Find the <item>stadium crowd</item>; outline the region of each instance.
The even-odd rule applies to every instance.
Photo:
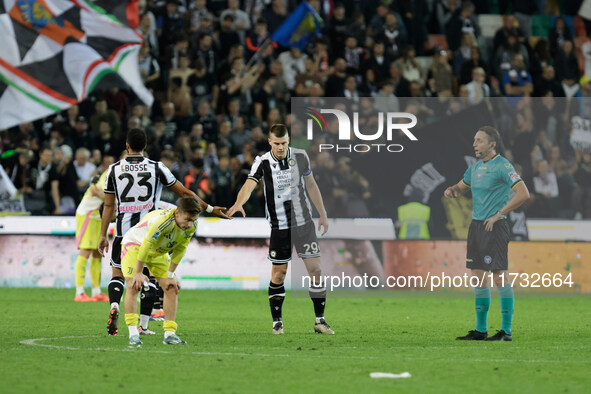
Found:
[[[140,19],[137,31],[145,37],[139,55],[140,74],[156,100],[150,109],[122,86],[98,90],[87,100],[55,116],[0,131],[1,163],[17,189],[25,196],[26,209],[35,214],[72,214],[91,180],[122,155],[127,129],[141,127],[149,134],[147,154],[154,160],[162,160],[180,181],[211,204],[230,207],[247,176],[255,156],[268,149],[266,132],[273,123],[291,124],[290,97],[343,97],[362,105],[362,97],[412,97],[401,110],[424,112],[433,119],[461,111],[487,97],[505,97],[513,111],[499,120],[505,147],[504,155],[517,166],[534,196],[527,206],[529,217],[591,218],[591,153],[569,143],[571,114],[591,119],[591,23],[577,15],[583,0],[547,1],[371,0],[309,1],[325,21],[321,38],[311,40],[304,51],[265,42],[297,5],[296,0],[238,0],[139,1]],[[312,156],[314,171],[328,178],[332,190],[324,192],[333,217],[370,214],[371,185],[342,158],[335,160],[329,153]],[[248,215],[264,216],[262,188],[246,207]],[[311,144],[299,130],[292,130],[292,145],[306,149]],[[439,107],[427,105],[426,97],[438,97]],[[163,193],[163,200],[175,199]]]

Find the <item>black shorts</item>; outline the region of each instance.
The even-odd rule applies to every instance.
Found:
[[[121,269],[121,246],[122,238],[124,237],[116,236],[114,239],[111,249],[111,257],[110,262],[111,266],[116,268]]]
[[[494,223],[492,232],[486,231],[484,221],[472,220],[469,228],[467,244],[467,250],[466,267],[470,269],[477,269],[491,271],[508,269],[508,245],[510,238],[509,222],[505,219],[502,219]]]
[[[292,256],[292,251],[294,245],[299,256],[304,259],[316,257],[320,257],[320,251],[316,234],[315,226],[312,221],[307,224],[286,230],[271,229],[271,234],[268,259],[275,265],[280,265],[290,263]]]

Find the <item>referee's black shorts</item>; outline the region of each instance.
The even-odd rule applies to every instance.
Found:
[[[316,257],[320,257],[320,252],[314,222],[309,222],[307,224],[289,229],[280,230],[278,229],[272,229],[271,232],[268,259],[275,265],[280,265],[290,263],[292,256],[292,250],[294,245],[299,257],[304,259]]]
[[[492,232],[486,231],[484,221],[476,220],[472,220],[469,228],[467,244],[467,248],[466,267],[470,269],[477,269],[490,271],[503,270],[508,270],[508,244],[510,239],[509,222],[505,219],[501,219],[494,223]]]

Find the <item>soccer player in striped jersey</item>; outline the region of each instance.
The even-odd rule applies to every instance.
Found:
[[[107,329],[108,335],[116,335],[119,313],[119,304],[122,296],[125,283],[121,269],[121,241],[126,232],[140,221],[147,213],[156,209],[159,203],[162,189],[164,185],[180,197],[193,197],[200,205],[202,210],[223,218],[230,218],[224,213],[225,207],[213,207],[203,201],[193,192],[182,185],[162,162],[150,160],[142,155],[147,143],[146,133],[140,129],[133,129],[128,132],[126,143],[128,154],[125,158],[111,165],[107,171],[107,176],[105,188],[105,198],[98,249],[101,254],[108,251],[109,245],[107,238],[107,230],[112,217],[116,212],[115,238],[113,242],[111,253],[112,278],[109,284],[109,297],[111,305]],[[146,308],[141,317],[142,328],[147,326],[156,291],[155,287],[150,286],[150,291],[144,296]]]
[[[323,229],[323,236],[328,229],[328,220],[321,194],[312,174],[309,158],[304,150],[289,147],[289,138],[287,126],[275,123],[270,129],[268,140],[272,150],[255,159],[249,177],[239,192],[235,203],[227,213],[230,217],[238,211],[245,215],[243,205],[247,202],[258,183],[263,179],[266,205],[266,215],[271,227],[271,233],[268,259],[272,262],[272,276],[268,291],[271,313],[273,320],[273,334],[283,334],[282,305],[285,298],[284,282],[288,264],[291,260],[293,246],[295,246],[298,256],[302,258],[313,284],[308,290],[313,303],[316,317],[314,331],[323,334],[335,334],[324,318],[326,298],[326,289],[321,277],[320,251],[312,216],[311,200],[319,213],[318,231]]]
[[[198,215],[202,212],[202,208],[194,198],[180,198],[177,208],[152,211],[126,233],[122,241],[122,270],[128,284],[125,299],[125,320],[129,330],[129,345],[141,345],[138,329],[137,296],[146,278],[142,272],[145,265],[164,291],[164,344],[186,344],[176,334],[177,327],[176,316],[180,284],[176,276],[175,271],[186,251],[187,246],[195,232]]]
[[[468,231],[466,266],[471,270],[471,275],[483,280],[475,290],[476,327],[466,335],[455,338],[459,340],[512,341],[511,330],[514,306],[514,293],[507,274],[508,264],[508,245],[510,238],[509,224],[506,218],[507,214],[522,205],[530,196],[525,184],[510,162],[496,152],[501,142],[499,131],[490,126],[482,126],[475,135],[473,146],[476,158],[480,159],[467,169],[462,180],[444,191],[445,198],[456,198],[471,190],[473,203],[472,221]],[[487,319],[491,298],[487,272],[492,272],[494,282],[499,289],[502,320],[501,328],[494,336],[488,337],[487,326]],[[516,193],[510,198],[511,190]]]
[[[76,262],[75,271],[76,295],[74,300],[77,302],[100,301],[108,301],[107,296],[101,292],[100,285],[101,261],[101,256],[98,250],[98,243],[100,234],[101,220],[99,208],[103,205],[104,195],[103,189],[105,184],[107,172],[105,171],[100,177],[96,176],[91,184],[86,191],[76,211],[76,242],[77,246],[80,251]],[[90,274],[92,285],[92,295],[90,298],[84,291],[84,283],[86,272],[87,259],[91,256],[90,269]]]

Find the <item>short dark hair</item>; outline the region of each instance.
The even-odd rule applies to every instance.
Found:
[[[146,134],[144,130],[138,128],[134,128],[128,132],[126,141],[129,145],[130,149],[136,152],[140,152],[140,151],[144,150],[147,144],[147,138]]]
[[[275,124],[273,125],[272,125],[269,131],[269,137],[272,133],[276,138],[281,138],[285,136],[285,135],[289,135],[288,128],[286,125],[282,124]]]
[[[203,210],[200,204],[194,198],[190,197],[183,197],[178,200],[177,205],[177,210],[180,212],[188,213],[193,216],[200,214]]]
[[[500,149],[501,141],[501,137],[499,131],[495,128],[491,126],[483,126],[479,128],[479,131],[482,131],[486,133],[490,142],[495,142],[496,144],[495,148],[496,150]]]

